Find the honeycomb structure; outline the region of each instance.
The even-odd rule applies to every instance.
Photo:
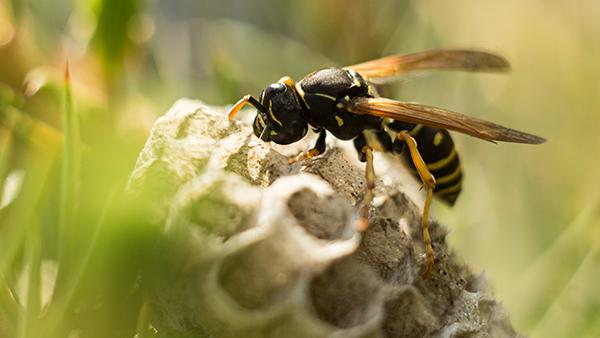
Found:
[[[433,220],[431,230],[436,259],[435,271],[430,279],[419,276],[424,263],[421,233],[421,212],[402,188],[401,182],[378,181],[376,204],[370,209],[369,229],[363,234],[355,232],[358,206],[365,187],[363,169],[354,165],[340,148],[332,144],[322,156],[290,165],[285,155],[254,137],[248,125],[228,122],[222,108],[209,107],[197,101],[180,100],[163,116],[158,119],[132,173],[129,188],[132,193],[150,196],[154,219],[163,229],[162,246],[164,260],[149,277],[152,323],[161,337],[518,337],[503,307],[491,295],[483,278],[472,273],[447,245],[445,228]]]

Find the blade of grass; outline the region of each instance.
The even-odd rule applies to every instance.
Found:
[[[79,289],[85,272],[89,265],[92,255],[96,249],[99,236],[105,224],[107,215],[113,205],[116,189],[114,189],[108,197],[101,214],[98,223],[89,243],[85,247],[85,251],[76,256],[82,258],[75,262],[73,269],[62,294],[54,293],[55,297],[49,308],[44,318],[46,326],[44,332],[50,332],[54,333],[61,329],[66,313],[73,303],[75,295]]]
[[[25,155],[25,176],[20,193],[14,201],[3,227],[0,230],[0,263],[0,274],[7,277],[9,270],[23,245],[36,216],[36,211],[42,196],[43,191],[46,185],[54,157],[46,153],[41,153],[33,149],[29,149]]]
[[[38,227],[32,227],[30,232],[28,244],[26,248],[25,266],[29,267],[29,273],[27,285],[27,298],[25,310],[20,320],[19,333],[18,337],[24,338],[31,337],[31,338],[38,337],[39,317],[41,308],[40,303],[41,263],[41,228],[38,223]]]
[[[12,290],[11,294],[16,296],[11,280],[9,269],[18,255],[26,237],[47,180],[50,171],[62,142],[60,132],[44,123],[31,117],[12,106],[0,106],[0,124],[7,132],[3,134],[3,139],[11,134],[11,137],[4,140],[11,140],[2,149],[0,165],[2,170],[8,170],[8,166],[10,154],[10,146],[13,137],[22,139],[30,146],[20,156],[24,159],[23,166],[25,177],[19,194],[10,208],[3,216],[3,224],[0,231],[0,273],[8,290]]]
[[[13,333],[23,332],[12,336],[22,336],[26,333],[24,329],[29,326],[25,323],[21,323],[27,318],[26,310],[19,305],[24,303],[17,300],[16,283],[13,269],[15,262],[24,246],[27,237],[36,221],[36,212],[42,198],[42,193],[46,185],[49,172],[53,162],[53,158],[30,149],[24,154],[25,160],[25,177],[21,191],[11,206],[0,233],[0,276],[4,285],[2,285],[2,305],[8,308],[6,312],[10,315]]]
[[[63,145],[61,172],[61,190],[59,214],[59,258],[60,276],[64,277],[68,276],[73,254],[72,247],[76,240],[76,231],[75,226],[77,205],[79,200],[78,195],[80,172],[80,162],[81,154],[79,138],[79,130],[78,117],[74,109],[69,70],[68,61],[65,65],[64,80],[64,91],[62,115],[64,140]],[[57,289],[60,285],[61,284],[57,284]]]
[[[7,269],[12,263],[26,236],[28,226],[33,217],[34,211],[46,182],[49,171],[62,142],[60,132],[44,123],[31,117],[12,106],[1,106],[0,111],[0,123],[2,130],[2,138],[0,144],[0,176],[3,182],[8,171],[11,145],[14,137],[19,137],[26,141],[31,147],[23,156],[25,160],[25,177],[20,195],[15,202],[0,232],[0,244],[3,249],[0,253],[0,273],[6,277]],[[12,289],[11,285],[7,285],[8,289]]]
[[[114,86],[114,82],[119,74],[126,56],[128,49],[133,46],[129,35],[123,33],[128,31],[128,27],[131,23],[133,18],[140,12],[143,2],[139,0],[105,0],[92,2],[96,19],[96,27],[92,41],[93,45],[98,48],[99,56],[104,68],[104,71],[108,78],[110,86]]]

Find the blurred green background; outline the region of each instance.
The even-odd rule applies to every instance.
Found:
[[[352,64],[385,55],[445,47],[471,47],[499,52],[510,60],[513,73],[506,75],[443,73],[411,78],[390,89],[391,97],[445,107],[545,136],[549,141],[541,146],[497,145],[455,135],[467,176],[462,195],[453,210],[436,204],[433,215],[451,227],[450,241],[470,265],[485,272],[498,298],[504,302],[517,329],[533,337],[600,337],[600,293],[595,289],[600,279],[600,193],[597,178],[600,141],[600,2],[588,0],[428,1],[322,1],[232,0],[210,1],[176,0],[1,0],[0,5],[0,189],[0,337],[65,336],[74,329],[83,337],[152,336],[142,329],[148,321],[143,292],[136,283],[137,272],[156,258],[151,255],[154,229],[149,229],[136,202],[119,195],[154,120],[179,97],[197,98],[214,105],[230,104],[246,93],[257,94],[267,84],[286,74],[298,79],[310,71],[327,66]],[[39,281],[41,276],[57,275],[56,288],[51,298],[46,290],[49,281]],[[65,61],[70,62],[70,86],[64,81]]]

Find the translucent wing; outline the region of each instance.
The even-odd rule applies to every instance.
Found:
[[[384,98],[374,98],[358,97],[351,100],[347,108],[351,112],[357,114],[363,114],[393,119],[405,122],[452,130],[492,142],[497,141],[532,144],[539,144],[545,142],[545,139],[534,135],[512,129],[487,121],[444,109],[435,107],[412,103],[402,102]]]
[[[498,55],[486,52],[473,50],[463,50],[437,49],[411,54],[390,56],[346,67],[344,68],[356,71],[368,80],[374,83],[384,83],[392,81],[396,79],[401,75],[409,71],[441,69],[488,72],[499,72],[508,71],[510,68],[509,62],[503,57]]]

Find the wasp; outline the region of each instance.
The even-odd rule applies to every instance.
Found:
[[[235,104],[228,113],[228,118],[233,121],[238,111],[247,104],[256,108],[256,116],[253,122],[253,132],[261,140],[285,145],[298,141],[306,135],[309,127],[319,134],[314,147],[292,159],[291,162],[312,158],[325,152],[327,131],[340,140],[352,140],[361,162],[366,162],[365,176],[366,190],[360,210],[357,228],[363,232],[368,226],[369,207],[373,198],[375,183],[375,172],[373,164],[373,151],[387,152],[404,158],[414,176],[421,181],[426,191],[422,222],[422,231],[425,254],[424,278],[430,276],[434,263],[434,253],[428,227],[429,210],[433,196],[450,205],[454,204],[462,189],[463,175],[458,155],[448,129],[492,142],[498,141],[531,144],[539,144],[545,142],[543,138],[486,121],[441,108],[415,103],[404,102],[381,97],[377,93],[377,86],[394,81],[408,72],[440,69],[449,70],[496,72],[508,71],[511,67],[506,59],[496,54],[474,50],[437,49],[411,54],[395,55],[341,68],[326,68],[312,72],[297,82],[286,76],[265,88],[257,99],[247,94]]]

